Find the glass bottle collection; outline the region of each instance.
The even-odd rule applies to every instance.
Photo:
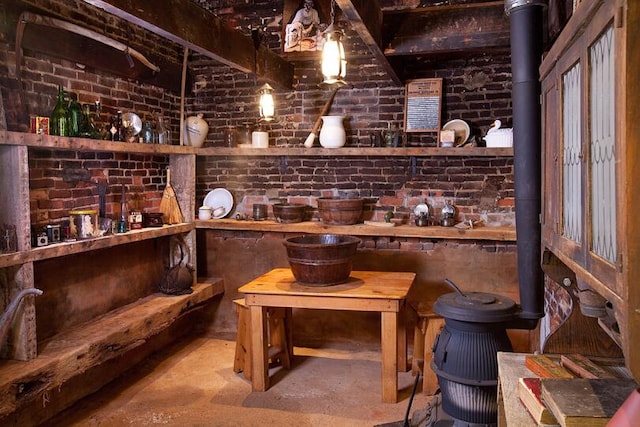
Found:
[[[78,137],[116,141],[129,141],[131,130],[126,128],[123,123],[122,111],[118,111],[110,118],[108,123],[102,127],[96,124],[94,117],[99,118],[101,113],[100,102],[96,100],[95,107],[95,114],[93,117],[90,104],[79,104],[63,87],[59,85],[56,103],[49,117],[49,135]],[[171,131],[163,116],[159,116],[154,119],[147,119],[144,123],[142,130],[132,139],[138,142],[150,144],[171,144]]]

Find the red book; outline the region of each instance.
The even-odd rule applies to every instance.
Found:
[[[558,423],[556,419],[544,403],[541,397],[541,380],[538,378],[519,378],[518,385],[518,393],[520,399],[532,417],[538,425],[557,425]]]

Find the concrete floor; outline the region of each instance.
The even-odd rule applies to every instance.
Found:
[[[251,392],[251,385],[242,374],[233,373],[235,337],[198,336],[188,338],[152,356],[143,364],[105,387],[95,394],[81,401],[49,422],[46,426],[142,426],[146,425],[215,426],[374,426],[404,420],[415,378],[408,372],[399,374],[400,401],[395,404],[381,403],[381,370],[379,349],[313,349],[296,347],[294,362],[290,372],[274,366],[271,370],[272,386],[265,392]],[[431,397],[422,394],[419,386],[412,405],[411,413],[414,418],[425,412]]]

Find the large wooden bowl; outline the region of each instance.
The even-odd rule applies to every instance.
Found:
[[[319,215],[323,223],[333,225],[348,225],[355,224],[362,221],[363,208],[364,202],[364,198],[343,198],[323,197],[325,198],[317,198]]]
[[[284,242],[292,272],[297,281],[308,286],[325,286],[338,284],[347,281],[352,269],[352,258],[356,253],[361,240],[356,237],[346,235],[321,234],[317,235],[309,235],[287,238]]]

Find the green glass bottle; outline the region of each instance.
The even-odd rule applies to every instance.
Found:
[[[61,85],[60,87],[59,85],[58,90],[57,102],[50,116],[50,134],[58,136],[69,136],[69,130],[68,117],[67,110],[64,98],[64,91]]]
[[[81,105],[76,101],[73,98],[69,97],[67,111],[69,130],[68,129],[69,136],[80,136],[81,128],[82,128],[83,114]]]

